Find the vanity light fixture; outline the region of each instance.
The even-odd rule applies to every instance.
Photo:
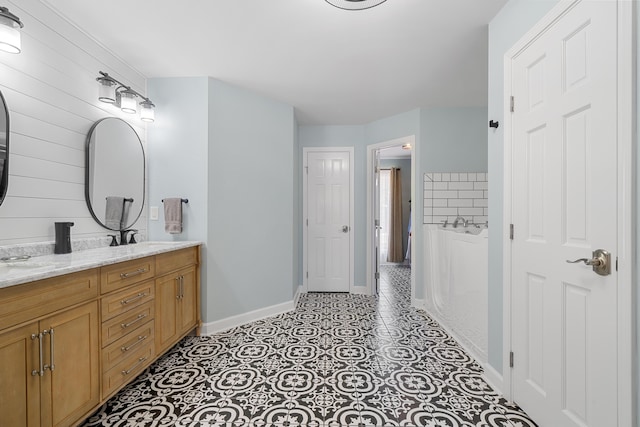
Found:
[[[23,28],[23,24],[17,16],[13,14],[5,7],[0,7],[0,50],[7,52],[16,54],[21,52],[21,39],[20,28]]]
[[[151,100],[133,89],[114,78],[107,73],[100,71],[101,76],[96,79],[99,84],[99,92],[98,99],[103,102],[107,103],[111,103],[118,107],[124,112],[130,114],[134,114],[137,112],[138,98],[143,99],[139,103],[141,107],[140,114],[141,120],[147,122],[154,122],[154,110],[155,106]]]
[[[371,8],[379,5],[385,2],[387,0],[324,0],[328,3],[338,8],[346,10],[362,10]]]
[[[411,150],[412,148],[411,144],[407,143],[405,144],[404,144],[400,147],[404,150]]]

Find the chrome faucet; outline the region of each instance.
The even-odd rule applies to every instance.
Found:
[[[453,225],[453,227],[456,228],[461,220],[463,225],[465,227],[467,227],[468,223],[468,220],[461,216],[459,216],[454,220]]]

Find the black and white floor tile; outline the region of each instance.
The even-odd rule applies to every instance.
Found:
[[[518,407],[509,403],[491,389],[482,377],[482,369],[441,327],[424,313],[410,307],[410,268],[388,265],[382,268],[381,294],[378,298],[359,295],[312,293],[301,296],[296,311],[249,324],[209,337],[187,337],[87,420],[85,426],[136,427],[158,426],[281,427],[400,426],[449,427],[533,427],[537,426]]]

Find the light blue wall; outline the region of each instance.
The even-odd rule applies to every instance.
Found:
[[[158,206],[160,211],[159,221],[148,221],[149,240],[164,240],[175,241],[194,240],[206,242],[207,238],[208,213],[207,208],[207,179],[208,122],[207,78],[170,78],[148,79],[147,84],[148,96],[156,102],[156,119],[153,125],[148,127],[147,140],[149,192],[146,206]],[[183,205],[183,233],[172,235],[165,233],[162,199],[166,197],[181,197],[189,199],[189,204]],[[207,285],[207,266],[204,262],[201,269],[202,294],[204,300],[209,290]],[[206,246],[202,247],[202,258],[206,258]],[[206,304],[203,308],[203,315],[206,319]]]
[[[421,144],[422,162],[425,172],[487,172],[487,135],[486,130],[488,126],[486,107],[458,107],[456,108],[430,108],[421,110],[422,146]]]
[[[208,77],[148,79],[149,96],[158,103],[155,122],[148,133],[150,186],[149,204],[160,206],[163,197],[176,196],[189,198],[189,204],[185,205],[184,232],[179,235],[164,234],[162,221],[150,221],[149,234],[153,240],[199,240],[204,242],[202,274],[202,314],[206,323],[291,301],[296,288],[297,266],[297,232],[298,226],[296,190],[298,152],[295,146],[296,125],[293,108]]]
[[[209,202],[208,247],[209,283],[212,293],[206,302],[210,310],[206,321],[213,321],[290,301],[292,298],[294,263],[293,243],[294,233],[294,112],[292,107],[260,96],[249,91],[209,78],[209,143],[208,164]]]
[[[497,372],[502,372],[503,354],[503,293],[502,257],[503,203],[504,170],[503,165],[503,125],[496,129],[490,129],[487,124],[488,133],[489,223],[491,231],[489,238],[489,250],[488,283],[489,287],[488,350],[488,362]],[[489,24],[488,93],[488,118],[504,123],[505,112],[503,111],[504,93],[504,55],[519,39],[557,3],[556,1],[536,0],[510,0]]]

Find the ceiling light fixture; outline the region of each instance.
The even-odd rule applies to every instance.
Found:
[[[120,108],[124,113],[133,114],[137,113],[138,98],[144,100],[138,104],[141,106],[140,115],[141,120],[147,122],[155,122],[154,110],[155,106],[151,100],[143,95],[104,72],[100,71],[100,77],[96,78],[99,84],[99,92],[98,99],[103,102],[113,104]]]
[[[20,28],[23,28],[23,24],[17,16],[13,14],[5,7],[0,7],[0,50],[7,52],[16,54],[21,52],[21,39]]]
[[[328,3],[338,8],[346,10],[362,10],[371,8],[379,5],[385,2],[387,0],[324,0]]]

